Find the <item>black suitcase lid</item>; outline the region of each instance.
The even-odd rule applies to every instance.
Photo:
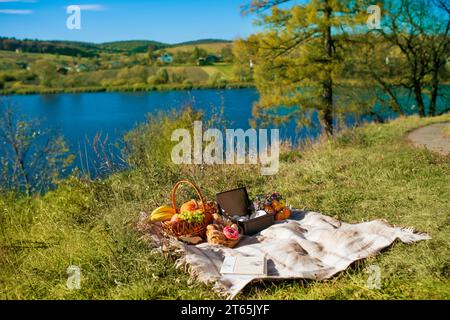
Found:
[[[237,216],[245,216],[251,214],[250,207],[251,204],[248,195],[246,188],[244,187],[223,192],[216,194],[217,203],[222,211],[222,213],[230,217]]]

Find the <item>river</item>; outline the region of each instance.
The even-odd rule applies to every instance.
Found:
[[[147,115],[154,115],[159,111],[178,109],[183,106],[190,105],[196,110],[200,110],[205,113],[206,119],[223,108],[225,119],[231,128],[241,128],[245,130],[250,127],[250,121],[252,117],[252,107],[259,97],[258,92],[254,89],[235,89],[225,90],[211,89],[209,90],[174,91],[142,92],[134,93],[112,92],[44,95],[18,95],[8,96],[9,100],[13,101],[19,113],[31,119],[40,119],[43,125],[61,133],[69,144],[71,152],[77,156],[73,165],[80,167],[83,160],[80,150],[85,150],[85,144],[93,139],[96,134],[100,133],[111,142],[117,141],[128,131],[133,129],[136,125],[145,121]],[[295,130],[295,121],[279,126],[281,138],[296,141],[301,138],[317,136],[321,130],[317,128],[304,128],[299,131]],[[353,125],[362,119],[349,116],[344,122],[348,125]],[[312,122],[318,124],[316,115]],[[409,100],[413,103],[410,97],[403,97]],[[366,116],[365,120],[371,121]]]

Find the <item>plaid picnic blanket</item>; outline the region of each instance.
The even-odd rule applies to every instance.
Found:
[[[245,236],[234,249],[203,243],[196,245],[188,245],[174,239],[168,239],[158,228],[147,225],[143,230],[154,246],[159,250],[177,250],[178,254],[177,263],[180,267],[184,266],[188,272],[204,283],[213,283],[215,289],[232,299],[247,285],[252,281],[264,279],[296,279],[301,278],[319,280],[327,279],[339,272],[344,270],[355,261],[375,255],[398,239],[405,243],[410,243],[431,238],[427,234],[417,233],[411,228],[405,228],[395,227],[383,220],[352,224],[345,223],[331,217],[315,212],[294,211],[291,219],[275,224],[252,237]],[[220,270],[224,259],[226,255],[239,256],[247,256],[264,255],[267,260],[267,276],[231,275],[221,275]],[[144,214],[141,219],[146,219]]]

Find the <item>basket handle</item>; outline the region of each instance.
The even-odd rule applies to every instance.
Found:
[[[172,206],[178,213],[178,210],[176,204],[176,192],[178,188],[181,184],[187,184],[193,188],[196,192],[200,199],[203,211],[205,212],[206,210],[205,206],[205,202],[200,190],[195,184],[187,180],[181,180],[175,184],[172,190]]]

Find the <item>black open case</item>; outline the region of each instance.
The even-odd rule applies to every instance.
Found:
[[[249,216],[252,214],[251,209],[251,205],[246,188],[244,187],[219,193],[216,196],[219,207],[219,212],[230,218],[237,216]],[[274,223],[274,215],[268,214],[263,216],[241,222],[238,222],[244,231],[244,235],[253,235],[265,229]]]

